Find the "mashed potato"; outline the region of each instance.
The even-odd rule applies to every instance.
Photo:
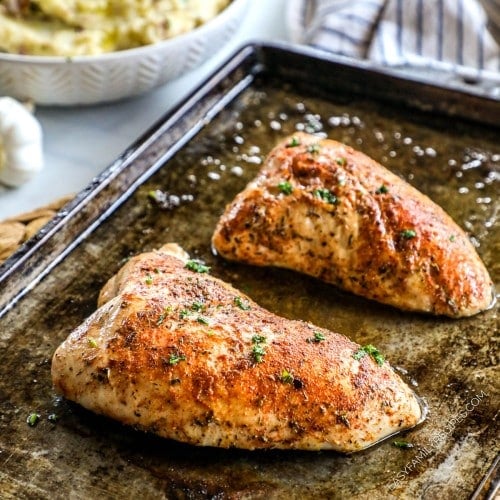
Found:
[[[229,4],[232,0],[37,0],[33,1],[19,0],[8,0],[0,3],[0,51],[19,54],[68,56],[91,55],[127,49],[150,44],[187,32],[203,24],[214,17]]]

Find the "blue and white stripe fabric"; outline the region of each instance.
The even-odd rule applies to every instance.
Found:
[[[292,0],[287,2],[289,34],[294,42],[303,43],[347,57],[368,60],[378,65],[400,68],[422,68],[452,73],[464,78],[484,80],[500,83],[500,0]]]

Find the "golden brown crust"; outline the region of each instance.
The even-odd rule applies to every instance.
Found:
[[[493,285],[488,273],[464,231],[439,207],[427,197],[367,156],[339,142],[299,133],[280,143],[269,155],[257,178],[246,187],[226,209],[217,226],[212,241],[215,250],[226,258],[256,265],[271,265],[293,269],[319,278],[352,292],[399,308],[455,317],[472,315],[490,307],[493,296]],[[289,195],[278,188],[282,182],[288,183]]]
[[[301,321],[292,321],[273,315],[227,284],[206,274],[199,274],[184,268],[184,261],[162,250],[135,257],[113,279],[100,308],[58,348],[53,358],[52,373],[55,386],[63,395],[95,411],[164,436],[193,444],[226,447],[265,448],[330,449],[349,452],[364,448],[395,432],[414,426],[422,417],[421,409],[415,396],[386,362],[379,366],[369,355],[354,359],[360,347],[343,336]]]

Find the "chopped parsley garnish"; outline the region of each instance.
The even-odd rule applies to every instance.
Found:
[[[210,267],[205,265],[201,262],[193,259],[194,260],[190,260],[186,263],[185,268],[198,273],[207,273],[210,271]]]
[[[344,166],[348,163],[347,162],[346,158],[342,157],[337,157],[335,161],[340,166]]]
[[[325,188],[318,188],[320,189],[315,189],[313,192],[314,196],[327,202],[327,203],[334,204],[338,204],[338,198],[329,190]]]
[[[254,335],[252,338],[252,343],[254,344],[252,350],[252,355],[255,362],[258,363],[262,362],[263,358],[266,353],[266,347],[265,347],[266,337],[261,335]]]
[[[313,337],[307,339],[308,342],[311,342],[318,343],[322,341],[326,340],[326,339],[325,335],[321,332],[317,331],[315,331]]]
[[[201,316],[198,316],[197,318],[197,322],[205,325],[209,325],[209,321],[205,318]]]
[[[173,309],[172,306],[167,306],[166,308],[165,306],[163,313],[161,313],[157,321],[156,325],[159,326],[162,324],[168,314],[168,313],[172,312]]]
[[[239,296],[238,296],[234,298],[234,302],[236,306],[237,306],[241,309],[247,311],[245,310],[250,310],[251,308],[249,304],[244,302],[242,298]]]
[[[400,232],[401,237],[405,239],[412,239],[416,237],[416,231],[412,229],[405,229]]]
[[[286,195],[290,195],[292,193],[293,189],[293,187],[289,181],[282,181],[277,186],[280,192]]]
[[[294,380],[294,378],[292,374],[286,369],[283,369],[281,373],[280,378],[283,383],[293,384]]]
[[[184,319],[189,316],[190,312],[189,310],[185,309],[184,309],[180,311],[179,315],[180,319]]]
[[[455,241],[456,237],[455,235],[452,235],[449,237],[449,241],[453,242]]]
[[[195,301],[191,306],[191,310],[193,311],[200,312],[204,310],[205,309],[205,305],[203,303]]]
[[[386,358],[382,355],[377,348],[370,344],[367,345],[363,346],[357,351],[353,354],[353,358],[358,361],[365,356],[370,355],[378,365],[382,366]]]
[[[40,418],[40,414],[36,413],[37,412],[33,412],[29,414],[26,421],[29,426],[33,427],[39,422]]]
[[[255,344],[252,349],[252,354],[254,359],[256,363],[261,363],[266,352],[266,347],[261,344]]]
[[[385,194],[389,192],[389,189],[383,184],[374,192],[377,194]]]
[[[307,151],[308,152],[312,154],[316,154],[320,152],[320,148],[319,144],[312,144],[308,146]]]
[[[183,355],[177,354],[171,354],[168,360],[168,363],[171,365],[175,365],[182,361],[185,361],[186,359],[187,358]]]
[[[411,443],[403,440],[396,440],[392,442],[393,446],[403,449],[407,449],[412,448],[415,446]]]
[[[147,274],[145,281],[145,282],[147,285],[151,285],[153,282],[153,276],[152,278],[151,274]]]
[[[262,335],[255,335],[252,337],[252,341],[255,345],[255,343],[265,343],[266,341],[266,337]]]
[[[296,147],[300,145],[301,143],[299,139],[295,136],[293,136],[290,141],[286,145],[287,149],[289,147]]]
[[[87,341],[89,346],[93,348],[97,348],[98,347],[98,343],[97,342],[94,338],[90,337],[89,336]]]
[[[151,199],[155,201],[158,201],[159,193],[161,193],[161,191],[157,190],[153,190],[149,191],[147,196]]]

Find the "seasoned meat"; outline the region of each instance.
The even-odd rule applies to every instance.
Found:
[[[95,412],[165,437],[196,445],[253,449],[270,448],[317,450],[328,449],[350,452],[360,450],[398,431],[412,427],[422,420],[423,412],[415,395],[373,348],[361,347],[343,336],[305,322],[285,319],[274,315],[228,284],[206,273],[207,269],[192,261],[176,244],[169,244],[156,251],[142,254],[130,260],[102,290],[98,310],[70,335],[53,355],[52,375],[55,388],[64,396]]]
[[[492,280],[464,231],[438,206],[427,197],[367,156],[341,143],[301,133],[285,139],[271,151],[258,175],[227,207],[218,224],[212,239],[214,250],[225,258],[259,266],[274,266],[292,269],[318,278],[351,292],[401,309],[456,317],[473,315],[488,308],[494,297]]]

